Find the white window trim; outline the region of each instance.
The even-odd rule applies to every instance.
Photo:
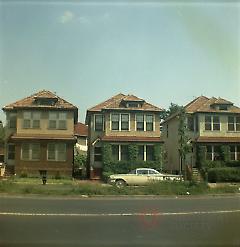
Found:
[[[238,145],[234,145],[234,161],[237,161],[237,146],[240,146]],[[233,146],[233,145],[232,144],[232,146]]]
[[[41,127],[41,113],[42,115],[41,111],[29,111],[25,110],[24,112],[23,110],[22,124],[22,128],[25,129],[40,129]],[[30,126],[29,128],[24,126],[24,120],[30,120]],[[34,126],[33,128],[33,124],[34,120],[38,120],[39,122],[39,127],[35,128]],[[30,114],[30,118],[24,118],[24,113],[26,113],[26,112]],[[34,118],[33,115],[34,117],[34,113],[38,113],[39,114],[39,118]]]
[[[59,145],[58,144],[60,143],[48,143],[47,146],[47,161],[52,162],[66,162],[67,160],[67,147],[66,143],[63,143],[65,147],[65,152],[66,156],[65,154],[65,159],[63,160],[58,160],[58,151],[59,150],[55,149],[55,155],[56,159],[53,160],[48,158],[49,148],[48,149],[49,144]]]
[[[53,130],[67,130],[68,127],[67,124],[68,126],[67,121],[67,111],[49,111],[48,116],[48,129]],[[65,121],[66,123],[66,128],[59,128],[59,122],[61,121]],[[56,128],[50,128],[50,120],[55,121],[56,121]],[[56,119],[50,119],[50,113],[56,113],[57,115]],[[64,113],[66,117],[65,119],[61,119],[59,116],[60,113]]]
[[[131,118],[130,120],[131,114],[129,113],[116,113],[112,112],[110,115],[110,130],[116,132],[120,131],[123,132],[129,132],[130,130],[130,126]],[[121,115],[128,115],[129,117],[128,126],[128,130],[121,130]],[[112,114],[118,114],[119,116],[119,129],[117,130],[112,130]]]
[[[204,128],[205,130],[206,131],[215,131],[213,132],[217,131],[217,132],[221,131],[221,117],[218,115],[213,115],[215,116],[211,115],[205,115],[204,120],[204,127],[205,127],[206,122],[205,119],[206,121],[206,116],[211,117],[211,130],[206,130],[206,128]],[[213,117],[219,117],[219,125],[220,129],[218,130],[213,130],[213,125],[214,121],[213,123]]]
[[[233,121],[234,126],[234,130],[230,131],[232,130],[227,130],[230,132],[240,132],[238,129],[237,131],[237,117],[239,116],[232,116],[234,119],[234,123]],[[229,121],[227,121],[227,124],[229,124]]]
[[[135,131],[140,132],[142,132],[139,130],[137,130],[137,121],[136,119],[138,114],[141,115],[143,115],[144,130],[143,130],[141,131],[147,132],[154,132],[156,129],[155,114],[147,113],[142,113],[144,114],[140,113],[136,113],[135,116]],[[153,117],[153,130],[151,131],[147,131],[147,127],[146,129],[147,124],[146,117],[148,115],[152,115]]]

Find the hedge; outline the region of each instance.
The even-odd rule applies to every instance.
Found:
[[[222,167],[218,168],[212,168],[208,170],[208,181],[211,182],[240,182],[240,168],[225,167]]]
[[[240,161],[227,161],[229,162],[225,162],[225,166],[228,167],[240,167]]]

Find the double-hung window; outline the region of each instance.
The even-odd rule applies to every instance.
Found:
[[[240,116],[228,116],[228,131],[240,131]]]
[[[144,114],[136,114],[136,127],[137,131],[144,131]]]
[[[66,161],[67,152],[66,149],[66,144],[64,143],[50,143],[48,144],[47,155],[47,159],[50,161]]]
[[[94,125],[95,132],[96,131],[103,131],[104,129],[104,116],[101,114],[95,114]]]
[[[211,116],[205,116],[205,130],[212,130]]]
[[[136,130],[139,131],[153,131],[154,129],[154,116],[151,114],[145,114],[147,115],[141,114],[136,114]]]
[[[131,115],[124,113],[126,114],[122,114],[114,113],[112,114],[111,115],[111,130],[122,131],[127,131],[129,130],[130,116]]]
[[[215,131],[218,130],[216,131],[220,130],[220,117],[218,116],[205,116],[205,130]]]
[[[40,144],[38,143],[24,143],[23,145],[22,143],[21,150],[21,159],[24,160],[29,160],[36,161],[40,160]]]
[[[219,116],[213,116],[213,130],[220,130],[220,120]]]
[[[95,147],[94,150],[94,161],[102,161],[102,147]]]
[[[15,113],[9,113],[8,118],[9,129],[10,128],[11,128],[15,129],[17,124],[17,114]]]
[[[146,115],[146,131],[153,131],[153,122],[154,118],[153,120],[153,115]]]
[[[230,145],[230,160],[240,160],[240,145]]]
[[[111,129],[114,130],[119,130],[119,121],[120,117],[119,114],[112,114],[111,117]]]
[[[23,114],[23,128],[31,128],[36,129],[40,128],[40,114],[41,116],[40,112],[36,111],[32,112],[28,111],[24,111]]]
[[[187,122],[188,130],[190,131],[194,131],[194,117],[192,116],[188,116],[187,118]]]
[[[67,113],[65,112],[56,112],[52,111],[54,112],[49,112],[49,129],[59,129],[63,130],[67,129]]]
[[[121,114],[121,130],[126,131],[130,130],[129,129],[129,114]]]
[[[153,161],[154,159],[154,146],[152,145],[147,145],[146,148],[146,160],[149,161]]]

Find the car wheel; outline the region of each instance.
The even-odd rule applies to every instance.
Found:
[[[116,187],[121,188],[126,186],[126,182],[124,180],[120,179],[121,180],[117,180],[115,183]]]

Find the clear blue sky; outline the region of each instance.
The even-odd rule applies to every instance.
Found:
[[[79,120],[84,122],[86,109],[91,107],[118,93],[133,94],[150,102],[160,107],[167,108],[171,102],[183,105],[187,103],[195,97],[201,95],[220,97],[226,98],[240,107],[240,4],[233,2],[219,3],[212,1],[202,3],[198,2],[190,4],[178,1],[174,3],[161,1],[157,2],[131,1],[81,1],[38,1],[0,1],[0,107],[44,89],[52,91],[79,107]],[[5,119],[4,115],[1,111],[0,119]]]

